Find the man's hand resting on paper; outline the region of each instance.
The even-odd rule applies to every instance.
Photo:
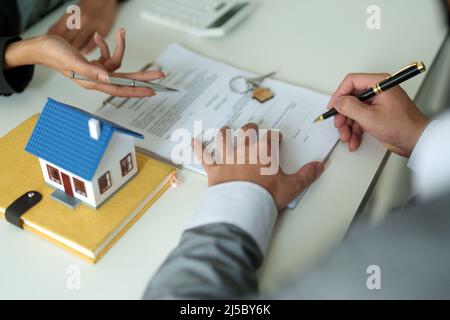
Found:
[[[341,141],[348,143],[349,151],[354,151],[360,146],[362,133],[365,131],[386,145],[388,149],[397,154],[406,157],[410,156],[420,136],[428,124],[428,120],[400,86],[392,88],[363,103],[353,96],[361,93],[390,75],[386,74],[348,74],[330,100],[328,108],[334,107],[339,113],[334,120],[335,125],[339,130]]]
[[[163,78],[164,74],[159,71],[148,71],[129,73],[113,73],[120,68],[125,51],[125,29],[120,29],[116,34],[116,47],[112,55],[105,40],[96,33],[93,38],[96,44],[100,48],[101,56],[98,60],[89,61],[76,49],[61,37],[55,36],[42,36],[15,42],[8,46],[5,53],[4,68],[6,70],[25,65],[40,64],[53,69],[68,77],[72,71],[76,72],[90,79],[103,81],[105,83],[95,83],[87,81],[74,80],[82,87],[89,90],[96,90],[101,91],[110,95],[122,97],[137,97],[154,96],[154,91],[148,88],[140,88],[116,86],[108,84],[109,76],[123,77],[145,81],[149,81]]]
[[[223,128],[219,131],[216,141],[218,146],[214,155],[209,153],[198,139],[193,139],[192,144],[196,156],[201,162],[208,176],[209,187],[227,182],[238,181],[252,182],[266,189],[272,195],[279,210],[283,209],[320,176],[324,170],[324,164],[320,162],[312,162],[299,169],[296,173],[288,175],[283,172],[279,166],[278,146],[282,139],[281,134],[277,131],[267,131],[262,137],[258,136],[258,127],[254,124],[248,124],[239,129],[237,142],[233,143],[233,138],[230,130]],[[244,137],[251,129],[255,132],[254,139]],[[267,175],[263,169],[275,168],[275,170],[267,170]],[[240,159],[239,155],[243,155]]]

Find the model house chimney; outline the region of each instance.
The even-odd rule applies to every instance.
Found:
[[[101,132],[101,126],[100,121],[94,118],[91,118],[88,122],[90,136],[92,139],[99,140]]]

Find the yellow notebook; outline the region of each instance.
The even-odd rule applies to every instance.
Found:
[[[38,159],[24,150],[30,136],[39,116],[35,115],[0,139],[0,223],[8,223],[4,218],[5,211],[17,198],[30,191],[39,191],[43,196],[42,200],[22,216],[23,228],[40,236],[93,263],[102,257],[114,244],[168,188],[175,176],[175,168],[169,165],[139,153],[137,155],[138,174],[132,179],[96,210],[82,204],[74,210],[68,208],[52,199],[51,195],[54,190],[44,182]],[[10,228],[16,228],[12,223]]]

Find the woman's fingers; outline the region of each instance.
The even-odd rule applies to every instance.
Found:
[[[71,70],[83,76],[93,80],[99,80],[107,82],[109,81],[109,75],[107,71],[103,68],[101,64],[97,63],[90,63],[82,56],[80,56],[80,59],[75,59],[73,60],[69,70],[65,71],[66,76],[70,76]]]
[[[105,84],[95,84],[93,89],[101,91],[113,96],[130,98],[135,97],[139,98],[142,97],[154,96],[155,92],[149,88],[143,88],[129,87],[117,86]]]
[[[95,90],[103,92],[109,95],[115,96],[119,97],[130,98],[134,97],[139,98],[151,96],[154,96],[155,94],[153,90],[149,88],[144,88],[130,87],[118,86],[100,83],[95,83],[87,81],[76,80],[77,83],[84,88],[91,90]]]
[[[155,93],[152,89],[148,88],[135,87],[119,86],[108,84],[109,80],[109,74],[103,69],[95,65],[90,64],[86,63],[79,66],[74,70],[73,70],[81,75],[93,80],[99,80],[105,83],[97,83],[89,81],[77,80],[73,80],[85,89],[101,91],[105,93],[113,96],[124,97],[146,97],[155,95]],[[71,71],[65,71],[64,74],[69,78]]]
[[[73,71],[89,79],[102,81],[104,83],[97,83],[89,81],[75,80],[79,85],[87,89],[101,91],[112,96],[125,97],[146,97],[156,95],[152,89],[148,88],[121,86],[109,84],[110,76],[123,77],[143,81],[157,80],[163,78],[164,74],[160,71],[146,71],[130,73],[109,73],[119,68],[123,58],[125,47],[125,36],[124,29],[120,29],[116,35],[117,47],[112,57],[107,44],[100,35],[96,33],[92,38],[96,45],[100,48],[101,56],[99,60],[88,62],[85,57],[72,47],[72,51],[74,58],[67,61],[67,65],[59,70],[69,78],[72,71]]]
[[[109,72],[113,72],[120,68],[122,63],[123,58],[125,53],[125,29],[121,28],[116,34],[116,47],[112,56],[111,55],[108,45],[104,39],[97,33],[94,34],[93,40],[100,50],[101,56],[97,61]]]
[[[125,51],[125,45],[126,47],[125,41],[126,37],[125,30],[126,29],[122,28],[116,33],[115,37],[116,39],[116,47],[113,54],[111,59],[115,62],[120,65],[122,61]]]
[[[165,77],[164,73],[160,71],[140,71],[142,72],[126,73],[114,73],[111,75],[118,77],[127,78],[142,81],[150,81],[157,80],[161,79]]]
[[[109,82],[109,76],[107,71],[95,65],[90,64],[86,62],[80,61],[76,61],[70,68],[70,70],[64,70],[63,73],[66,77],[70,78],[72,71],[77,73],[89,79],[94,80],[98,80],[102,81],[106,83]],[[81,81],[84,83],[88,83],[88,81]]]
[[[96,65],[87,63],[81,63],[73,70],[81,75],[93,80],[99,80],[106,83],[96,83],[88,81],[78,80],[76,82],[83,87],[87,89],[101,91],[110,95],[121,97],[146,97],[155,95],[155,93],[152,89],[148,88],[135,87],[119,86],[108,84],[110,76],[120,76],[143,81],[158,79],[161,77],[160,71],[148,71],[123,74],[113,74],[109,75],[106,70],[103,69]],[[66,77],[70,77],[71,70],[65,72]]]
[[[110,59],[106,60],[104,63],[105,68],[109,71],[112,72],[120,68],[121,66],[125,51],[125,29],[121,28],[116,34],[116,47],[113,54]]]
[[[111,57],[109,49],[107,44],[105,40],[97,33],[95,33],[93,37],[93,39],[95,43],[99,48],[100,50],[101,56],[98,61],[101,63],[105,62],[106,61]]]

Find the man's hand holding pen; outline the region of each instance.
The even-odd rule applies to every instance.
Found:
[[[399,85],[365,102],[361,102],[354,96],[369,88],[374,84],[386,78],[387,74],[348,74],[329,101],[328,108],[334,107],[339,113],[334,119],[334,123],[340,134],[341,141],[347,143],[350,151],[357,150],[361,143],[361,137],[364,131],[373,136],[385,145],[388,149],[401,156],[409,157],[417,142],[428,123],[427,117],[423,114]]]

